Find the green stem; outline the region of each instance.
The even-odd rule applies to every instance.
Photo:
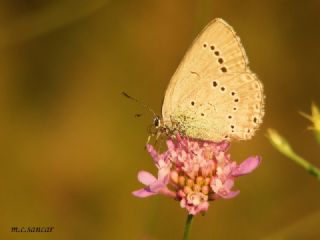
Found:
[[[289,154],[286,155],[290,158],[312,175],[316,177],[320,180],[320,169],[316,167],[312,164],[310,163],[306,160],[294,152],[293,151]]]
[[[184,231],[183,240],[188,240],[189,238],[189,234],[192,221],[193,217],[192,213],[191,215],[190,213],[187,217],[187,219],[185,225]]]
[[[318,131],[316,131],[315,134],[316,139],[319,144],[320,144],[320,132]]]
[[[290,145],[285,138],[284,138],[274,130],[273,129],[269,129],[268,131],[268,135],[267,136],[271,142],[273,146],[283,154],[295,162],[303,168],[310,174],[314,176],[319,180],[320,180],[320,169],[315,166],[300,156],[294,151],[293,150]]]

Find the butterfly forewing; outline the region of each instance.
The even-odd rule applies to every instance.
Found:
[[[220,141],[224,139],[250,139],[261,122],[263,114],[263,93],[262,84],[253,73],[249,70],[247,58],[239,39],[232,28],[224,21],[220,19],[215,19],[200,33],[183,59],[180,65],[169,83],[165,96],[162,111],[164,123],[168,128],[172,128],[173,125],[178,126],[180,131],[186,135],[192,137],[207,140]]]

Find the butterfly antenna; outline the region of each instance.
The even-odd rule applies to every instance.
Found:
[[[152,113],[153,113],[154,116],[158,116],[157,115],[148,105],[142,103],[137,99],[129,95],[125,92],[122,92],[123,95],[129,99],[133,100],[134,101],[146,109]],[[141,116],[141,114],[136,114],[136,118],[137,117]]]

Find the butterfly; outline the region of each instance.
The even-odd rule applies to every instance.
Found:
[[[246,140],[251,138],[262,122],[264,114],[264,101],[263,86],[261,82],[253,72],[249,69],[247,56],[238,36],[230,25],[223,20],[218,18],[211,21],[203,30],[194,41],[170,81],[165,93],[162,109],[162,118],[155,116],[154,121],[155,127],[172,134],[176,132],[182,135],[197,139],[212,141],[217,142],[224,140]]]

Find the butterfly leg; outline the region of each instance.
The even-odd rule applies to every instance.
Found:
[[[155,137],[155,144],[156,146],[157,142],[161,135],[161,131],[159,130],[155,132],[150,132],[147,139],[145,146],[147,146],[149,144],[152,137]]]
[[[145,150],[146,148],[146,147],[149,143],[151,139],[151,137],[155,134],[150,133],[152,134],[149,134],[147,140],[145,144]]]

